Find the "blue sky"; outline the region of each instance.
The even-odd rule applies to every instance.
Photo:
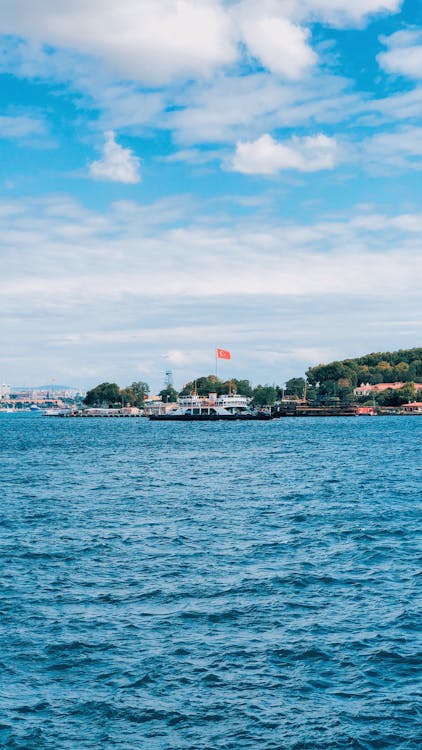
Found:
[[[159,389],[166,369],[172,369],[176,386],[213,370],[215,346],[232,350],[232,362],[221,364],[221,375],[280,383],[319,362],[377,351],[420,345],[421,317],[422,3],[415,0],[139,0],[0,0],[1,82],[0,136],[1,352],[0,381],[19,385],[52,380],[85,387],[107,379],[122,384],[143,378]]]

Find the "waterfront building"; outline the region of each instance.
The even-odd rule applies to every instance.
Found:
[[[422,402],[410,402],[412,403],[405,404],[401,406],[402,411],[406,413],[413,414],[422,414]]]

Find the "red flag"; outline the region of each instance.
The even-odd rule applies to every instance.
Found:
[[[232,359],[231,358],[231,354],[230,351],[225,350],[217,348],[217,358],[228,360]]]

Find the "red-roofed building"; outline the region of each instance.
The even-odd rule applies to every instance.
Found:
[[[414,413],[418,414],[422,414],[422,402],[410,402],[412,403],[404,404],[400,408],[405,412],[414,414]]]
[[[393,383],[381,383],[373,385],[368,383],[360,385],[359,387],[355,388],[353,392],[355,396],[369,396],[389,390],[397,391],[404,387],[408,383],[400,382],[395,382]],[[418,383],[412,383],[417,391],[422,390],[422,384]]]

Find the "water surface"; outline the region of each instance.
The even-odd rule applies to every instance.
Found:
[[[245,750],[420,749],[421,743],[419,582],[422,417],[286,420],[263,423],[151,423],[145,420],[66,420],[0,414],[1,569],[0,746],[12,750]]]

